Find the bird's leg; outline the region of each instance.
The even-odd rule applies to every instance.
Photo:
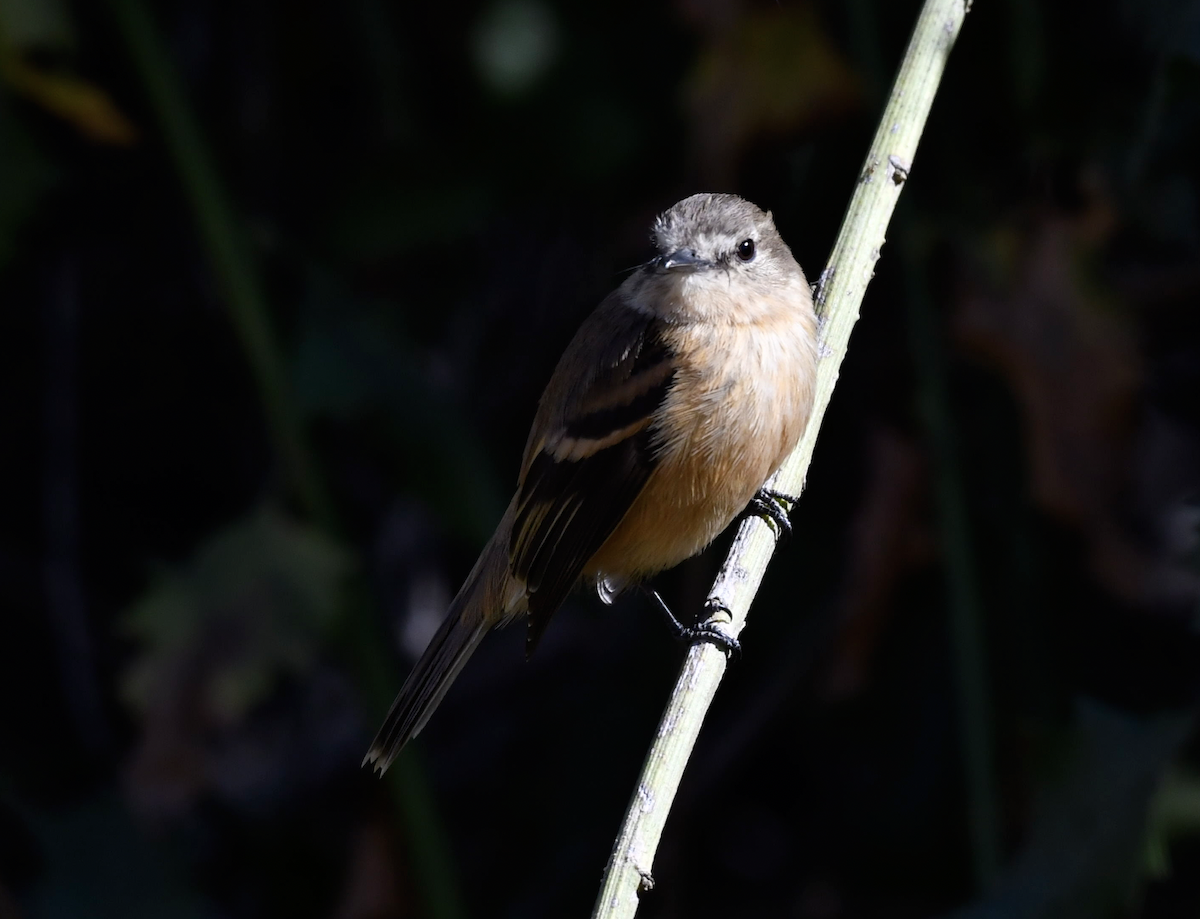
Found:
[[[778,540],[792,535],[792,528],[785,503],[795,505],[797,497],[770,489],[764,486],[756,493],[747,506],[745,513],[760,517],[772,525]]]
[[[675,616],[657,591],[644,585],[639,585],[641,590],[649,597],[664,616],[675,638],[681,642],[694,643],[700,641],[712,643],[726,653],[727,658],[733,659],[741,656],[741,647],[739,642],[716,625],[707,622],[692,626],[686,626]],[[723,605],[710,600],[706,602],[706,609],[710,612],[721,610],[730,613]]]

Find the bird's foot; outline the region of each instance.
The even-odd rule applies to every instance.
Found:
[[[653,602],[665,618],[676,640],[690,644],[698,642],[707,642],[715,645],[725,653],[728,659],[738,659],[741,655],[741,646],[737,639],[725,632],[720,626],[707,621],[694,626],[686,626],[675,616],[657,591],[643,585],[642,590]],[[730,611],[723,605],[710,599],[706,601],[705,608],[708,613],[722,611],[729,615]]]
[[[758,491],[748,504],[745,513],[759,517],[773,526],[777,541],[792,535],[792,527],[788,514],[788,505],[795,505],[796,497],[764,487]]]

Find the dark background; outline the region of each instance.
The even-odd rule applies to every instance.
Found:
[[[380,716],[506,504],[538,393],[577,323],[649,250],[654,213],[696,190],[737,191],[769,209],[812,279],[824,264],[918,7],[912,0],[398,3],[386,0],[3,0],[0,24],[0,917],[549,917],[585,915],[681,653],[642,600],[570,599],[527,664],[519,628],[489,637],[421,738],[382,782],[358,766]],[[1173,917],[1200,913],[1200,549],[1200,4],[1193,0],[976,0],[953,55],[843,366],[790,540],[776,557],[682,784],[640,913],[647,917]],[[677,609],[696,611],[719,556],[713,552],[656,582]]]

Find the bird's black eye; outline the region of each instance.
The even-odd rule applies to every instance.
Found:
[[[748,262],[752,260],[756,253],[756,247],[753,239],[748,238],[739,243],[736,250],[738,258],[744,262]]]

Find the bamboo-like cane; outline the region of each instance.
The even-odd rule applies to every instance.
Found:
[[[904,184],[949,55],[969,7],[969,0],[927,0],[921,11],[827,265],[817,285],[820,351],[814,409],[805,436],[771,483],[776,492],[798,496],[803,487],[822,418],[829,403],[868,282],[872,278],[894,207]],[[726,669],[725,653],[709,642],[692,645],[664,711],[610,857],[592,915],[593,919],[628,919],[636,914],[639,891],[651,887],[654,856],[671,806],[706,713]],[[741,631],[775,545],[774,531],[766,522],[750,516],[743,521],[709,595],[729,609],[731,618],[719,612],[710,621],[736,637]]]

